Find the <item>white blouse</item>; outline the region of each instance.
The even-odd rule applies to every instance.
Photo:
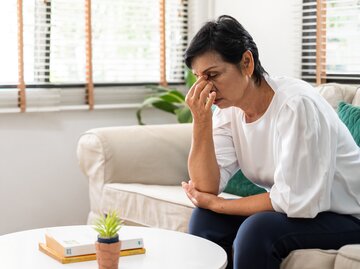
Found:
[[[305,82],[298,79],[266,77],[267,82],[271,86],[275,93],[270,105],[264,115],[253,123],[246,123],[243,111],[235,107],[223,109],[215,109],[213,117],[213,133],[216,155],[221,174],[219,191],[222,192],[230,178],[239,169],[254,183],[269,190],[273,207],[276,211],[285,213],[290,217],[314,218],[319,212],[328,211],[353,215],[360,219],[360,149],[356,144],[347,127],[343,124],[334,110],[316,91],[312,86]]]

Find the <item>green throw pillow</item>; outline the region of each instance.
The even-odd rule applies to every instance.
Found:
[[[253,195],[266,192],[266,190],[262,188],[261,188],[253,183],[244,176],[241,170],[239,170],[230,180],[227,185],[224,191],[224,192],[244,197],[247,196]]]
[[[342,120],[349,130],[358,146],[360,147],[360,107],[351,105],[344,102],[340,102],[338,108],[338,114],[341,120]]]

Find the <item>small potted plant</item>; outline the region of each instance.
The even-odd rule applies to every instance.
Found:
[[[122,226],[123,222],[118,215],[116,211],[112,210],[105,215],[100,215],[100,217],[96,219],[93,227],[98,233],[98,239],[95,244],[96,244],[96,255],[99,267],[99,269],[117,269],[118,267],[120,250],[121,248],[121,241],[119,241],[119,237],[118,232]]]

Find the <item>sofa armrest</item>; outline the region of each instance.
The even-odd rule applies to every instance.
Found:
[[[191,124],[170,124],[166,125],[128,126],[101,128],[90,130],[83,134],[80,138],[78,142],[77,154],[80,166],[84,174],[88,177],[90,181],[96,181],[102,185],[108,183],[136,183],[166,185],[176,185],[180,184],[182,180],[188,180],[187,163],[187,159],[190,148],[191,138]]]

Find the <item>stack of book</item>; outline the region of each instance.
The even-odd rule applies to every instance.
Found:
[[[97,233],[89,226],[80,226],[75,229],[64,229],[64,227],[52,228],[46,230],[45,237],[45,243],[39,243],[39,250],[53,258],[64,264],[85,261],[96,260],[96,254],[95,243],[97,239]],[[121,240],[121,250],[118,256],[124,256],[140,254],[144,254],[145,252],[144,243],[142,238],[127,238],[126,235],[121,235],[120,242]]]

